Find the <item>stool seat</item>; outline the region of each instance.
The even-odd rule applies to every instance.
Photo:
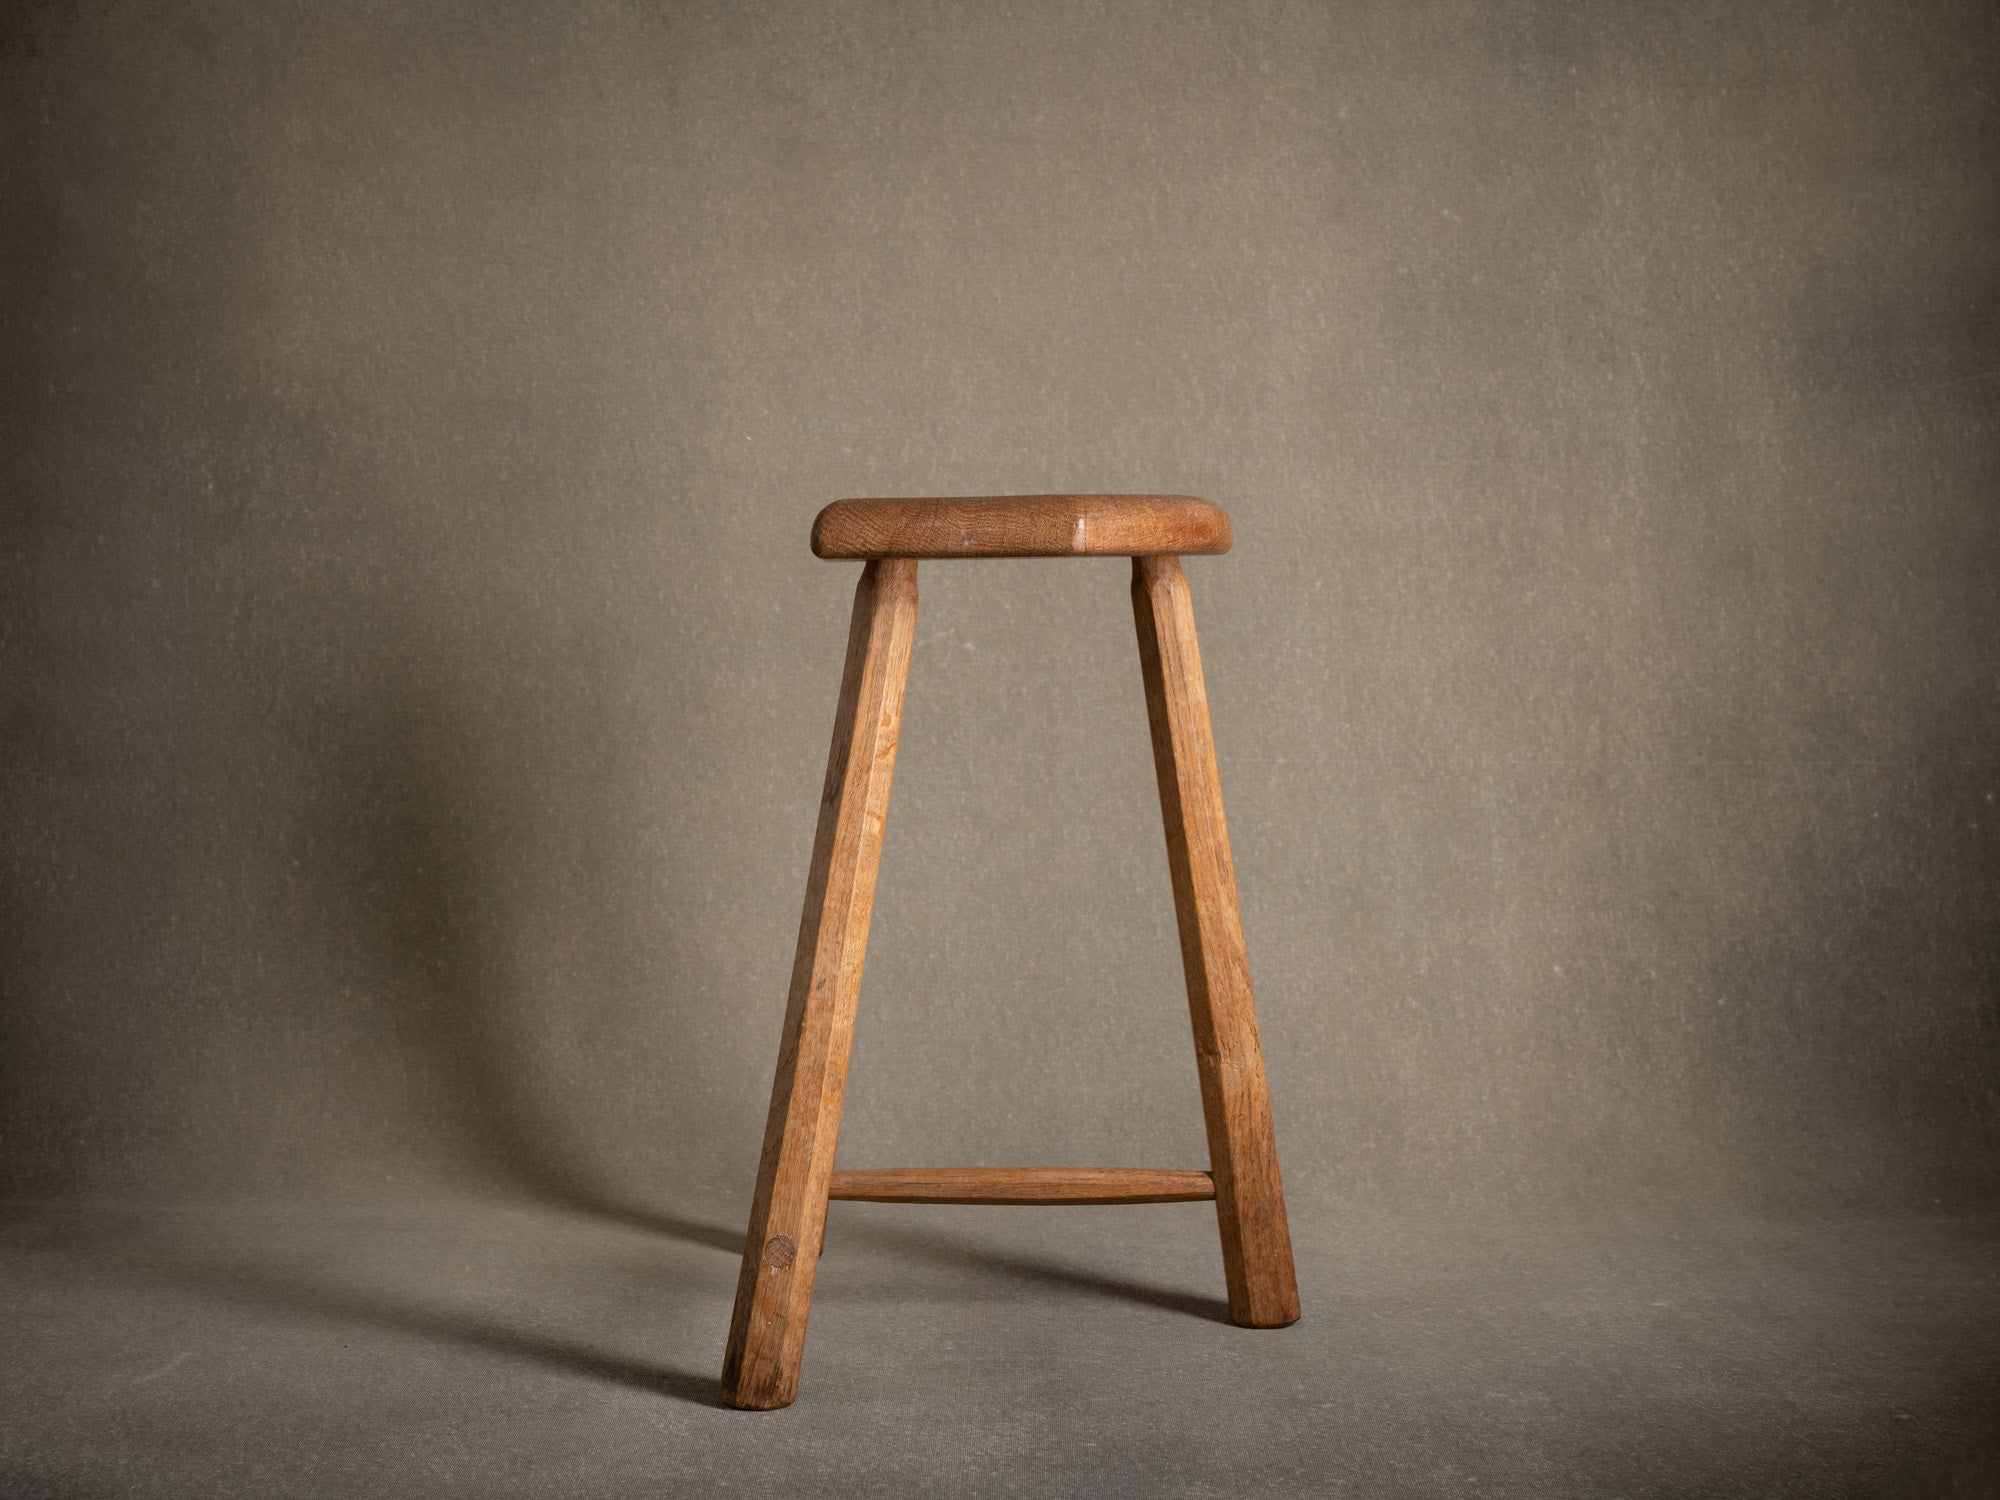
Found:
[[[812,552],[823,559],[1190,555],[1227,552],[1232,542],[1231,520],[1222,506],[1196,497],[1169,495],[1036,495],[991,497],[843,499],[826,506],[816,518],[811,535]]]

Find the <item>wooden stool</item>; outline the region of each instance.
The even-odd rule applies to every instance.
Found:
[[[781,1408],[794,1400],[829,1198],[892,1202],[1107,1204],[1215,1200],[1231,1315],[1242,1326],[1283,1327],[1301,1316],[1269,1103],[1191,604],[1179,554],[1226,552],[1233,540],[1228,514],[1207,500],[1173,496],[1037,496],[992,498],[842,500],[821,511],[811,532],[817,557],[865,560],[855,604],[772,1097],[720,1389],[728,1404],[749,1409]],[[917,559],[1131,555],[1132,593],[1210,1153],[1210,1172],[1079,1168],[933,1168],[835,1171],[836,1138],[914,629]]]

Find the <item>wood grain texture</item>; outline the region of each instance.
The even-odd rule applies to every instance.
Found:
[[[788,1405],[795,1396],[826,1205],[916,617],[916,562],[870,561],[858,586],[769,1115],[722,1377],[722,1398],[738,1408],[766,1409]]]
[[[840,500],[821,510],[812,528],[812,551],[822,558],[914,557],[934,558],[1195,554],[1227,552],[1233,539],[1230,518],[1220,505],[1188,496],[1082,495]]]
[[[1132,594],[1209,1145],[1231,1313],[1236,1323],[1264,1328],[1287,1325],[1301,1316],[1262,1054],[1188,583],[1177,557],[1135,557]]]
[[[1208,1172],[1173,1170],[1088,1168],[914,1168],[834,1171],[830,1194],[836,1200],[994,1205],[1019,1204],[1087,1205],[1163,1203],[1212,1200],[1215,1196],[1214,1182]]]

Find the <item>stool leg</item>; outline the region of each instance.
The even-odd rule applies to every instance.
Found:
[[[1134,557],[1132,594],[1198,1065],[1231,1313],[1238,1325],[1283,1327],[1301,1316],[1258,1030],[1190,596],[1178,557]]]
[[[733,1406],[756,1409],[783,1407],[794,1400],[824,1223],[839,1119],[916,616],[916,562],[908,559],[869,560],[858,587],[772,1097],[721,1383],[722,1397]]]

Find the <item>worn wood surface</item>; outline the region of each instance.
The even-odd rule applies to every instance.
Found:
[[[820,511],[812,529],[812,550],[822,558],[914,557],[935,558],[1192,554],[1225,552],[1231,546],[1232,528],[1227,512],[1212,502],[1188,496],[1040,495],[1033,496],[840,500]]]
[[[1300,1310],[1262,1055],[1188,583],[1177,557],[1136,557],[1133,566],[1132,594],[1210,1152],[1231,1313],[1238,1324],[1266,1327],[1293,1323]]]
[[[989,1205],[1015,1204],[1107,1205],[1203,1201],[1215,1198],[1214,1182],[1208,1172],[1175,1170],[1087,1168],[1006,1168],[916,1168],[834,1171],[830,1196],[838,1200]]]
[[[917,601],[915,561],[870,561],[858,586],[770,1109],[722,1377],[722,1398],[738,1407],[765,1409],[787,1405],[794,1399],[819,1252],[915,622]]]

